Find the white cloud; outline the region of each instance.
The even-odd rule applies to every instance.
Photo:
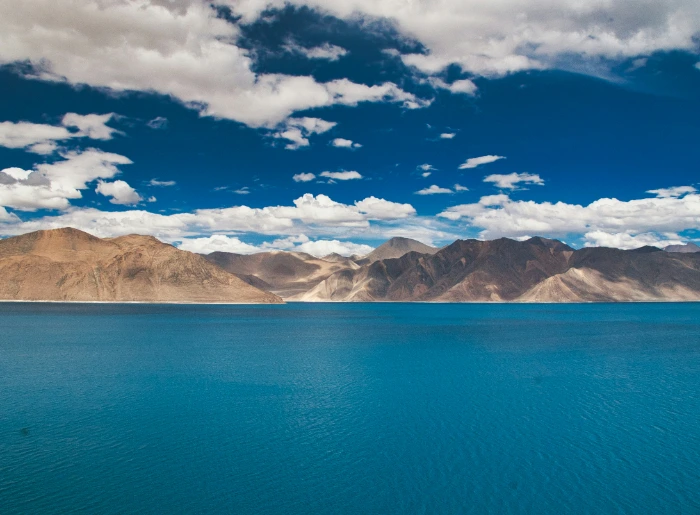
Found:
[[[361,144],[353,142],[354,141],[342,138],[337,138],[332,141],[332,145],[335,147],[344,148],[361,148],[362,146]]]
[[[65,140],[71,138],[72,134],[65,127],[61,127],[23,122],[16,123],[10,122],[2,122],[0,125],[0,146],[17,149],[23,148],[27,148],[32,152],[39,154],[50,154],[57,148],[55,141]]]
[[[420,190],[415,192],[416,194],[421,195],[446,194],[455,193],[451,189],[440,187],[436,185],[431,185],[430,187],[426,188]]]
[[[647,193],[655,194],[656,196],[661,198],[676,197],[680,197],[686,194],[695,193],[697,192],[696,188],[689,186],[680,186],[676,187],[664,188],[652,190],[647,191]]]
[[[142,198],[129,184],[122,180],[115,180],[117,181],[109,182],[99,181],[95,190],[95,192],[112,198],[110,199],[110,203],[120,205],[133,205],[137,204],[143,200]]]
[[[15,223],[19,222],[19,220],[15,214],[11,213],[7,212],[7,211],[4,207],[0,207],[0,222],[11,223]]]
[[[506,195],[494,195],[481,198],[478,203],[460,205],[449,208],[437,216],[455,221],[465,220],[470,226],[481,230],[480,237],[490,239],[504,236],[513,237],[526,235],[565,236],[569,234],[588,235],[590,241],[603,242],[602,233],[613,235],[625,234],[636,238],[639,234],[654,233],[661,235],[675,235],[685,230],[700,229],[700,195],[694,193],[679,197],[647,198],[624,201],[604,197],[585,206],[560,202],[513,201]],[[622,237],[614,235],[618,244],[622,244]],[[665,236],[672,240],[676,236]]]
[[[322,239],[313,241],[304,235],[293,236],[276,240],[270,243],[266,242],[258,246],[248,244],[242,241],[238,237],[219,234],[206,237],[182,239],[178,246],[182,250],[202,254],[209,254],[213,252],[226,252],[240,254],[252,254],[274,250],[282,250],[304,252],[317,257],[322,257],[332,253],[348,256],[356,254],[364,255],[372,251],[373,247],[367,245],[354,243],[349,241],[327,240]]]
[[[456,94],[466,94],[471,96],[475,95],[478,89],[475,83],[468,79],[457,80],[449,84],[437,77],[428,77],[427,82],[436,89],[444,89]]]
[[[17,149],[25,149],[30,152],[45,155],[52,154],[58,147],[57,142],[64,141],[74,138],[81,138],[86,137],[92,139],[109,140],[117,130],[105,125],[113,117],[112,113],[101,115],[94,114],[82,115],[74,113],[67,113],[63,118],[61,126],[23,122],[16,123],[7,121],[0,123],[0,146]],[[77,128],[77,131],[72,132],[67,128]]]
[[[432,173],[430,172],[424,172],[420,175],[424,178],[425,178],[429,177]]]
[[[308,48],[295,44],[292,43],[285,45],[285,49],[289,52],[303,55],[310,59],[320,59],[332,61],[336,61],[349,53],[347,50],[341,47],[327,43],[316,47]]]
[[[118,165],[132,164],[130,160],[123,156],[92,149],[81,152],[66,152],[62,154],[63,160],[37,165],[34,170],[23,170],[16,168],[10,168],[0,172],[0,206],[26,211],[34,211],[38,209],[68,209],[70,200],[82,198],[81,190],[87,189],[89,183],[99,179],[110,179],[119,174]]]
[[[323,257],[328,255],[334,253],[344,256],[358,255],[362,256],[371,252],[374,248],[364,244],[357,244],[352,242],[335,240],[319,240],[315,241],[310,241],[297,246],[292,250],[304,252],[319,257]]]
[[[152,203],[157,201],[157,198],[154,196],[150,196],[149,198],[148,196],[147,202]]]
[[[169,187],[174,186],[176,185],[176,181],[168,180],[170,181],[162,181],[154,178],[149,181],[149,186],[158,187]]]
[[[440,139],[453,139],[456,135],[456,133],[441,133],[440,135]]]
[[[653,246],[663,248],[669,245],[679,245],[684,243],[677,235],[673,234],[660,235],[653,233],[647,233],[633,234],[625,232],[615,233],[609,233],[599,230],[587,232],[584,236],[584,245],[587,247],[608,247],[626,249],[633,249],[645,246]]]
[[[699,62],[695,64],[695,68],[699,69],[700,71],[700,62]]]
[[[78,129],[77,136],[100,140],[108,140],[112,139],[113,135],[117,130],[106,125],[106,123],[112,119],[113,113],[101,115],[94,114],[82,115],[74,113],[67,113],[62,120],[62,126],[76,128]]]
[[[315,174],[311,173],[301,173],[293,175],[293,180],[296,182],[308,182],[313,180],[316,178]]]
[[[209,254],[215,252],[224,252],[240,254],[252,254],[262,251],[258,247],[244,243],[239,238],[225,235],[216,234],[208,237],[183,239],[178,246],[179,249],[199,254]]]
[[[292,118],[288,119],[278,128],[277,132],[273,133],[273,137],[287,140],[290,142],[284,147],[289,150],[294,150],[311,145],[310,144],[308,137],[314,134],[321,134],[328,131],[338,124],[334,122],[330,122],[317,118],[304,117],[302,118]]]
[[[334,180],[339,180],[343,181],[350,180],[361,179],[364,177],[356,171],[347,171],[333,172],[325,171],[320,174],[321,177],[325,177]]]
[[[469,191],[468,188],[459,184],[455,184],[454,186],[454,190],[457,192],[464,191]]]
[[[523,184],[544,185],[544,181],[538,174],[519,173],[512,173],[503,175],[499,174],[495,174],[485,177],[483,181],[492,183],[497,187],[503,189],[516,189],[519,184]]]
[[[74,0],[68,3],[51,0],[24,0],[20,2],[0,2],[0,64],[29,63],[34,67],[29,74],[38,79],[107,89],[117,92],[140,91],[153,92],[174,98],[204,115],[235,120],[252,127],[274,127],[297,111],[334,105],[355,105],[360,102],[396,102],[410,108],[428,105],[392,83],[375,86],[356,84],[344,79],[321,83],[309,76],[293,76],[278,74],[258,74],[253,71],[254,61],[250,51],[235,45],[241,34],[240,25],[226,21],[211,3],[197,0],[164,1],[160,0]]]
[[[268,235],[296,235],[302,232],[318,236],[331,235],[344,238],[374,231],[377,224],[394,224],[413,221],[415,210],[410,204],[403,204],[373,197],[369,197],[351,204],[344,204],[334,201],[326,195],[305,194],[294,201],[292,206],[271,206],[260,208],[252,208],[244,205],[217,209],[201,209],[190,212],[166,215],[135,209],[123,211],[103,211],[91,208],[67,207],[63,213],[24,221],[14,218],[0,227],[0,234],[20,234],[36,230],[63,227],[74,227],[102,237],[110,237],[126,234],[147,232],[165,241],[173,242],[188,237],[199,237],[225,233],[248,233]],[[30,201],[36,202],[36,197],[29,196]]]
[[[345,19],[356,19],[363,16],[389,19],[402,34],[420,41],[427,50],[425,54],[402,55],[404,62],[430,74],[438,73],[451,64],[459,65],[464,71],[483,76],[501,75],[521,70],[554,67],[573,61],[567,56],[574,55],[593,63],[621,60],[651,54],[658,51],[679,50],[696,51],[696,36],[700,31],[700,11],[695,0],[637,0],[544,0],[524,2],[520,0],[476,0],[472,1],[456,0],[399,2],[392,0],[228,0],[229,5],[246,20],[256,19],[265,8],[287,5],[305,5]]]
[[[425,163],[427,164],[418,165],[418,169],[425,171],[425,172],[432,171],[436,170],[436,169],[433,165]]]
[[[459,166],[459,169],[472,169],[477,167],[481,165],[492,163],[505,158],[504,156],[490,155],[486,155],[481,157],[471,158],[467,159],[463,164]]]
[[[233,190],[233,194],[234,193],[241,195],[245,195],[250,194],[250,190],[248,186]]]
[[[36,143],[26,148],[27,151],[33,153],[41,155],[50,155],[54,153],[58,148],[58,144],[53,141],[46,141],[44,142]]]
[[[400,204],[371,196],[361,201],[355,202],[355,206],[365,215],[371,220],[393,220],[407,218],[415,215],[417,211],[409,204]]]

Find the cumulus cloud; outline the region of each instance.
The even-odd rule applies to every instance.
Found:
[[[334,180],[338,180],[343,181],[361,179],[364,177],[356,171],[345,171],[335,172],[325,171],[320,174],[321,177],[325,177]]]
[[[353,142],[354,141],[342,138],[336,138],[331,143],[334,147],[354,149],[355,148],[361,148],[362,146],[361,144]]]
[[[293,175],[293,180],[296,182],[309,182],[315,179],[316,178],[315,174],[311,173],[301,173]]]
[[[335,122],[330,122],[317,118],[304,117],[302,118],[291,118],[287,120],[273,133],[273,137],[290,141],[285,147],[287,150],[295,150],[300,148],[309,146],[310,144],[308,137],[314,134],[321,134],[328,131],[337,125]]]
[[[428,104],[392,83],[369,86],[341,79],[320,83],[310,76],[294,76],[271,73],[255,73],[251,53],[235,43],[241,35],[240,25],[226,21],[212,3],[193,0],[170,2],[155,0],[75,0],[67,3],[50,0],[24,0],[20,2],[0,3],[0,64],[24,63],[24,73],[38,79],[107,89],[118,92],[136,91],[155,92],[175,99],[207,116],[232,119],[253,127],[274,127],[297,111],[335,105],[355,105],[361,102],[394,102],[409,108],[418,108]]]
[[[457,192],[464,191],[469,191],[468,188],[459,184],[455,184],[454,186],[454,190]]]
[[[505,158],[504,156],[492,155],[483,156],[472,158],[467,159],[464,163],[459,166],[459,169],[472,169],[482,165],[491,163]]]
[[[358,15],[389,19],[400,32],[419,41],[427,51],[401,56],[405,63],[429,74],[436,74],[454,63],[469,73],[485,76],[496,76],[523,70],[556,67],[571,61],[568,56],[574,55],[593,62],[617,61],[651,54],[658,51],[681,50],[696,51],[696,38],[700,30],[700,13],[695,0],[676,0],[665,2],[654,0],[627,1],[623,0],[592,1],[568,0],[548,0],[525,2],[518,0],[478,0],[467,2],[460,0],[429,1],[425,0],[398,4],[393,0],[349,0],[341,2],[333,0],[227,0],[235,12],[249,21],[255,19],[267,8],[287,5],[308,6],[345,19],[355,19]]]
[[[284,47],[288,52],[302,55],[310,59],[319,59],[331,61],[336,61],[349,53],[347,50],[341,47],[327,43],[316,47],[306,48],[294,43],[289,43]]]
[[[294,200],[291,206],[280,205],[254,208],[243,205],[213,209],[201,209],[190,212],[165,215],[137,209],[122,211],[104,211],[92,208],[67,207],[61,214],[22,221],[15,217],[0,226],[0,235],[20,234],[36,230],[71,226],[105,238],[132,233],[143,233],[145,227],[149,233],[165,241],[174,242],[184,238],[208,236],[214,234],[246,233],[268,235],[297,235],[302,232],[315,235],[336,235],[344,237],[373,231],[376,224],[390,224],[413,220],[417,211],[409,204],[403,204],[373,197],[369,197],[351,204],[338,203],[325,195],[306,194]]]
[[[433,165],[425,163],[426,164],[419,165],[417,168],[426,172],[437,170],[436,169]]]
[[[258,247],[242,242],[239,238],[231,236],[217,234],[207,237],[183,239],[178,245],[179,249],[199,254],[209,254],[215,252],[224,252],[240,254],[252,254],[262,251]]]
[[[451,189],[437,186],[438,185],[432,185],[428,187],[415,192],[415,194],[422,195],[444,194],[448,194],[455,193]]]
[[[122,180],[118,180],[111,182],[99,181],[95,190],[95,192],[105,196],[110,197],[110,203],[120,205],[133,205],[137,204],[143,200],[142,198],[129,184]]]
[[[700,229],[700,195],[692,193],[679,197],[665,197],[647,198],[622,201],[612,198],[602,198],[585,206],[560,202],[514,201],[504,194],[482,197],[478,202],[450,207],[438,215],[449,220],[464,221],[471,227],[481,230],[480,237],[487,239],[531,235],[562,237],[570,234],[585,235],[588,241],[596,244],[635,245],[643,241],[651,242],[649,234],[655,234],[658,240],[677,240],[677,234],[685,230]]]
[[[38,164],[33,170],[24,170],[17,168],[9,168],[0,172],[0,206],[7,207],[23,211],[35,211],[39,209],[67,209],[72,199],[82,198],[81,190],[85,190],[89,184],[99,179],[110,179],[120,173],[118,166],[132,164],[129,159],[120,155],[93,149],[89,149],[83,152],[65,152],[61,154],[62,160],[51,163]]]
[[[512,190],[518,188],[518,185],[523,184],[544,185],[544,181],[538,174],[518,173],[512,173],[503,175],[497,174],[490,175],[484,178],[483,181],[492,183],[497,187],[503,189],[510,189]]]
[[[101,140],[109,140],[117,130],[106,125],[113,117],[112,113],[101,115],[94,114],[82,115],[74,113],[67,113],[63,118],[60,126],[22,122],[17,123],[6,121],[0,123],[0,145],[8,148],[23,149],[37,154],[48,155],[53,153],[58,147],[57,142],[65,141],[74,138],[86,138]],[[71,131],[67,128],[77,129],[77,131]]]
[[[589,232],[584,235],[584,246],[589,247],[608,247],[624,249],[633,249],[645,246],[653,246],[663,248],[669,245],[679,245],[684,243],[676,234],[669,234],[661,235],[653,233],[648,233],[632,234],[627,232],[611,233],[597,230]]]

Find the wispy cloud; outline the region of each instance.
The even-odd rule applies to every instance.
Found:
[[[472,158],[467,159],[464,163],[459,166],[459,169],[472,169],[482,165],[491,163],[505,158],[504,156],[492,155],[483,156]]]
[[[484,178],[483,181],[492,183],[497,187],[503,189],[516,189],[519,184],[523,184],[544,185],[544,181],[538,174],[518,173],[512,173],[503,175],[497,174],[490,175]]]

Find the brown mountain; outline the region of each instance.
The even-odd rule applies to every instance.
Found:
[[[222,252],[216,252],[202,257],[229,272],[237,275],[250,284],[263,288],[285,298],[303,293],[338,271],[357,269],[358,265],[348,258],[327,260],[314,257],[306,253],[296,252],[273,251],[247,255]]]
[[[631,251],[603,248],[589,248],[576,251],[559,241],[536,238],[521,242],[503,238],[495,241],[459,240],[431,255],[411,252],[397,259],[387,259],[364,265],[356,270],[344,270],[332,275],[307,292],[289,299],[304,301],[443,301],[454,302],[487,301],[558,302],[668,300],[700,300],[700,254],[675,254],[648,247]]]
[[[73,228],[34,232],[0,241],[0,300],[92,301],[117,301],[223,303],[282,303],[279,297],[254,287],[195,254],[179,250],[150,236],[131,235],[112,239],[101,239]]]
[[[399,258],[410,252],[416,252],[422,254],[435,254],[439,249],[424,244],[416,240],[400,237],[394,237],[378,247],[363,258],[356,260],[361,264],[367,264],[382,260],[388,259]]]
[[[691,253],[700,252],[700,246],[697,245],[691,242],[684,245],[670,245],[664,248],[665,252],[685,253]]]

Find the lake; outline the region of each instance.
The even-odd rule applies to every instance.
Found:
[[[700,304],[487,305],[483,304],[294,304],[279,306],[205,306],[0,303],[0,510],[3,514],[98,513],[234,513],[238,514],[563,513],[700,513]]]

